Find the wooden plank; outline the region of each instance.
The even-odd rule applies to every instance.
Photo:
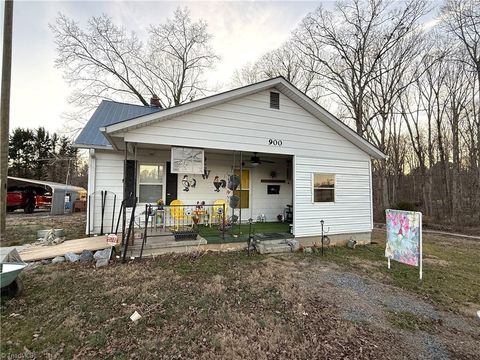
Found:
[[[46,246],[34,246],[24,249],[19,253],[23,261],[34,261],[46,259],[51,259],[57,256],[62,256],[68,252],[73,252],[79,254],[84,250],[90,250],[92,251],[105,249],[109,246],[106,241],[106,236],[99,236],[73,240],[68,240],[58,245]]]

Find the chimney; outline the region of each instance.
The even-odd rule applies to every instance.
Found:
[[[162,108],[159,97],[157,95],[153,94],[150,100],[150,105],[151,107],[155,107]]]

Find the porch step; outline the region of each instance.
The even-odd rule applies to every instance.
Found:
[[[293,239],[281,239],[279,240],[266,240],[258,242],[255,246],[256,246],[257,251],[261,254],[287,253],[299,250],[299,244],[297,240]]]
[[[177,247],[194,246],[206,244],[208,242],[202,238],[195,240],[185,240],[181,241],[169,240],[157,241],[147,240],[147,244],[144,245],[144,249],[149,248],[164,248]],[[130,247],[132,250],[141,249],[141,241]]]
[[[198,246],[207,244],[206,240],[202,238],[195,240],[187,240],[183,241],[167,240],[164,239],[160,241],[153,239],[148,239],[144,247],[142,256],[149,256],[162,254],[174,252],[186,252],[195,250]],[[136,257],[140,255],[141,247],[141,240],[133,246],[129,246],[127,251],[127,255]]]

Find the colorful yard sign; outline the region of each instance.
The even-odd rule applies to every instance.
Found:
[[[388,259],[388,268],[390,268],[390,260],[392,259],[413,266],[419,266],[420,274],[420,279],[422,279],[422,214],[418,212],[396,210],[386,209],[387,240],[386,244],[385,255]]]

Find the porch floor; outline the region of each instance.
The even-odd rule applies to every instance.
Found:
[[[169,252],[182,252],[195,250],[198,246],[208,244],[206,240],[200,237],[195,240],[175,240],[175,239],[171,231],[160,228],[149,228],[147,230],[147,241],[144,245],[142,256],[146,257]],[[142,243],[142,239],[136,239],[133,245],[129,245],[127,249],[127,257],[139,257],[140,255]],[[137,229],[136,231],[143,234],[143,230]]]
[[[208,227],[200,226],[199,229],[199,235],[207,240],[208,244],[220,244],[225,243],[246,242],[248,238],[250,226],[249,224],[244,224],[240,225],[235,225],[226,231],[225,235],[225,239],[223,239],[222,235],[217,226]],[[281,222],[261,222],[252,224],[252,234],[261,239],[286,239],[295,237],[290,232],[290,224]]]

